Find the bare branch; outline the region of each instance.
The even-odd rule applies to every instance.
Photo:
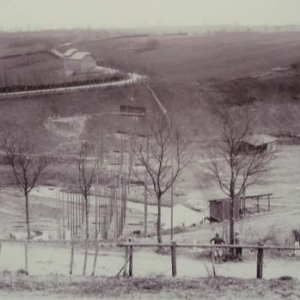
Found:
[[[147,138],[139,138],[132,140],[132,152],[139,163],[144,167],[145,171],[149,176],[151,180],[151,186],[145,186],[146,190],[148,191],[156,197],[158,204],[158,211],[157,232],[158,240],[160,243],[160,212],[162,196],[172,187],[180,174],[190,161],[187,157],[186,152],[187,154],[188,143],[185,143],[182,139],[179,130],[175,128],[174,124],[166,119],[165,117],[155,118],[149,120],[149,130]],[[139,174],[135,175],[139,178]]]
[[[4,142],[3,147],[6,159],[8,163],[11,167],[16,186],[23,194],[25,198],[26,210],[26,220],[27,226],[28,238],[30,238],[29,211],[29,202],[28,195],[36,185],[39,178],[49,164],[50,162],[47,158],[40,155],[35,154],[33,145],[23,140],[12,137],[7,137]]]
[[[234,209],[234,199],[241,197],[249,186],[257,183],[258,179],[269,170],[269,166],[274,156],[274,151],[268,149],[262,151],[258,151],[245,146],[244,139],[251,134],[251,119],[245,117],[244,124],[239,124],[231,118],[233,117],[228,115],[222,117],[222,121],[220,133],[220,138],[217,143],[210,147],[207,158],[205,160],[206,166],[213,179],[218,185],[221,190],[230,200],[230,242],[233,243]]]

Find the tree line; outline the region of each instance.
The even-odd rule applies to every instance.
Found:
[[[68,82],[54,83],[48,83],[26,84],[21,84],[4,85],[0,87],[0,94],[15,92],[31,91],[40,90],[52,89],[59,88],[73,87],[81,85],[93,85],[112,82],[119,81],[126,79],[126,75],[121,74],[117,74],[107,78],[100,78],[85,80],[76,80]]]

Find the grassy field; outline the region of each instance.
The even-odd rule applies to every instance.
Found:
[[[33,277],[17,276],[12,289],[9,276],[1,277],[0,285],[1,287],[0,297],[15,299],[44,299],[66,299],[72,296],[72,299],[80,298],[97,299],[159,299],[191,299],[222,299],[226,300],[245,299],[266,299],[270,300],[283,299],[296,299],[300,296],[299,282],[295,280],[246,280],[227,278],[212,278],[192,280],[188,279],[171,279],[161,278],[117,279],[91,278],[55,276],[45,277]]]
[[[214,136],[218,127],[218,117],[217,110],[232,109],[234,113],[240,110],[250,109],[256,117],[257,131],[275,134],[295,134],[299,128],[298,121],[298,88],[298,73],[264,81],[248,78],[253,73],[266,72],[275,67],[285,67],[300,60],[298,50],[300,42],[299,33],[273,33],[263,34],[257,33],[227,34],[206,36],[158,36],[117,39],[103,39],[81,42],[67,47],[76,47],[85,51],[90,51],[99,59],[104,59],[104,65],[117,67],[121,69],[150,74],[151,85],[169,112],[180,117],[185,134],[196,140]],[[41,98],[4,100],[0,102],[1,115],[0,126],[2,132],[21,128],[33,133],[36,139],[49,140],[48,145],[55,146],[57,138],[45,130],[43,123],[49,116],[67,117],[81,115],[92,115],[115,110],[117,105],[132,103],[131,98],[148,107],[153,104],[153,98],[145,88],[140,86],[111,90],[102,90],[96,93],[86,93],[63,95],[53,95]],[[153,39],[157,41],[156,46],[146,51],[139,51]],[[242,76],[247,76],[242,80],[231,80]],[[213,76],[216,80],[207,80]]]
[[[299,49],[300,44],[299,33],[272,33],[268,34],[252,33],[227,33],[204,36],[190,35],[192,36],[154,36],[150,37],[119,39],[92,41],[90,42],[86,41],[73,45],[79,48],[87,50],[94,54],[97,58],[102,59],[107,63],[114,63],[136,71],[149,73],[164,81],[170,82],[191,83],[197,82],[198,80],[210,78],[229,78],[247,76],[252,73],[266,71],[273,67],[284,66],[288,65],[292,62],[300,60]],[[157,46],[147,51],[139,51],[145,47],[149,39],[155,39],[157,42]]]

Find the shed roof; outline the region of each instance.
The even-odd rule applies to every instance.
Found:
[[[242,140],[242,141],[248,144],[255,146],[259,146],[275,142],[276,140],[277,142],[277,138],[274,137],[270,135],[264,134],[252,134],[247,136]]]
[[[80,52],[78,51],[74,53],[70,58],[70,59],[75,60],[81,60],[87,56],[92,54],[88,52]]]
[[[63,55],[68,57],[72,55],[77,52],[78,52],[78,49],[74,48],[70,48],[72,49],[68,49]]]
[[[259,194],[243,196],[242,196],[238,198],[245,199],[251,199],[267,197],[274,195],[271,193],[267,193],[265,194]],[[230,199],[228,198],[221,198],[217,199],[213,199],[207,201],[209,202],[218,202],[227,201]]]

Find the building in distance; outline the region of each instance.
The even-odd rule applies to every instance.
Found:
[[[270,135],[266,134],[249,134],[241,140],[239,142],[239,146],[241,151],[246,152],[255,152],[260,153],[268,151],[274,151],[276,148],[278,139]]]
[[[96,60],[90,52],[84,52],[77,50],[79,49],[71,48],[73,49],[68,49],[63,55],[63,63],[64,69],[66,72],[77,73],[87,73],[92,71],[97,65],[97,64]]]

